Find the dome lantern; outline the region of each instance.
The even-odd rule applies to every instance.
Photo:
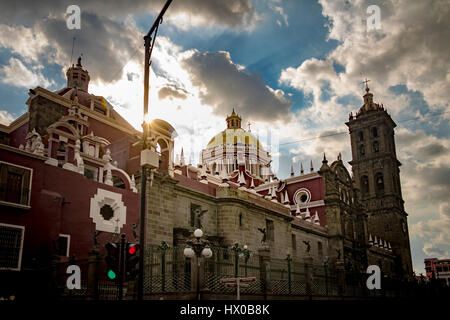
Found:
[[[240,129],[241,127],[241,117],[235,113],[234,109],[233,108],[232,114],[226,118],[227,124],[227,128],[230,129]]]

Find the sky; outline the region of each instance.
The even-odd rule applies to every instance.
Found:
[[[161,118],[172,124],[178,133],[175,149],[178,154],[183,146],[187,160],[193,164],[199,162],[199,153],[213,136],[225,128],[225,118],[233,109],[243,117],[243,125],[257,135],[274,158],[273,169],[279,178],[287,178],[292,164],[298,175],[301,162],[306,170],[312,160],[314,168],[319,169],[324,151],[331,162],[340,152],[345,163],[351,160],[350,139],[345,124],[349,114],[360,109],[365,86],[362,81],[367,77],[376,102],[381,102],[397,124],[395,138],[401,173],[402,190],[408,221],[414,270],[417,274],[424,273],[423,259],[431,257],[450,258],[450,148],[449,129],[450,109],[448,96],[450,91],[450,7],[446,1],[422,0],[345,1],[333,0],[182,0],[174,0],[160,25],[152,56],[149,112],[150,118]],[[160,0],[110,1],[33,1],[25,0],[11,5],[5,1],[0,1],[0,123],[7,124],[27,111],[26,102],[28,89],[38,86],[55,91],[66,86],[65,71],[82,54],[82,64],[90,73],[90,93],[104,96],[122,116],[138,129],[142,123],[143,87],[143,35],[148,32],[164,2]],[[81,10],[80,29],[69,30],[65,21],[72,15],[66,13],[67,6],[77,4]],[[368,9],[371,4],[379,7],[379,24],[373,25],[376,12]]]

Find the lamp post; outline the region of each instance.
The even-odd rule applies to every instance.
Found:
[[[251,251],[249,250],[247,245],[244,245],[242,252],[244,258],[245,268],[245,277],[247,277],[247,267],[248,261],[251,255]]]
[[[241,252],[241,248],[240,250],[238,243],[235,243],[233,247],[231,249],[234,253],[234,277],[236,278],[238,277],[239,259],[238,261],[239,255],[239,253]]]
[[[148,33],[144,37],[145,54],[144,69],[144,116],[142,141],[141,164],[141,190],[140,213],[140,233],[139,240],[141,248],[141,252],[139,258],[138,289],[137,296],[138,300],[143,300],[144,268],[145,240],[145,223],[146,201],[146,189],[147,167],[153,168],[157,168],[159,164],[159,159],[157,153],[154,151],[155,147],[154,143],[150,144],[152,149],[148,149],[148,143],[147,141],[149,132],[148,113],[149,78],[149,74],[151,62],[151,56],[158,29],[159,26],[162,22],[164,14],[172,1],[173,0],[167,0],[167,1]],[[154,33],[153,40],[151,39]]]
[[[209,242],[205,240],[201,240],[204,232],[200,229],[196,229],[194,232],[195,241],[188,240],[187,242],[188,246],[185,248],[183,253],[186,258],[192,258],[196,257],[197,261],[196,290],[197,299],[200,300],[200,257],[208,258],[212,258],[213,253],[209,246]]]

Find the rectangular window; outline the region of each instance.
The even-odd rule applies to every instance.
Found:
[[[69,257],[70,245],[70,235],[62,234],[60,234],[57,243],[57,255],[68,257]]]
[[[266,227],[267,237],[267,241],[274,241],[274,222],[271,220],[266,220]]]
[[[98,171],[98,169],[97,168],[86,165],[84,167],[84,176],[89,179],[92,180],[97,181]]]
[[[24,233],[25,227],[0,223],[0,270],[10,270],[19,271],[21,267],[22,254]]]
[[[197,210],[201,210],[201,206],[196,204],[192,204],[191,202],[190,213],[190,226],[192,227],[196,227],[196,212]]]
[[[297,246],[296,235],[294,234],[291,235],[292,248],[293,254],[296,254],[297,248]]]
[[[320,261],[322,260],[323,256],[323,249],[322,242],[318,241],[318,256]]]
[[[29,206],[30,202],[31,186],[32,173],[32,169],[23,167],[0,161],[0,202],[11,204],[16,204],[20,205]]]

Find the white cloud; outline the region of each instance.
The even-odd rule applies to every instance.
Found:
[[[383,103],[388,106],[390,111],[396,114],[407,106],[405,98],[398,97],[388,90],[390,86],[404,84],[410,90],[421,92],[432,109],[444,109],[449,107],[448,100],[450,84],[447,79],[450,65],[447,55],[450,49],[450,44],[446,39],[450,38],[450,30],[444,25],[450,17],[450,11],[444,2],[422,1],[413,3],[409,1],[383,2],[381,8],[382,30],[367,31],[365,22],[368,15],[366,9],[370,3],[366,1],[348,2],[344,5],[338,1],[321,0],[322,14],[330,20],[330,29],[329,38],[340,41],[339,45],[322,60],[314,58],[308,59],[296,68],[288,68],[282,71],[280,82],[291,86],[314,96],[314,102],[310,110],[322,108],[319,97],[325,82],[329,83],[331,94],[340,97],[362,92],[362,79],[367,76],[372,80],[369,84],[378,97],[383,97]],[[334,62],[346,68],[344,73],[336,73],[333,67]]]
[[[429,220],[425,222],[421,221],[411,227],[411,231],[415,237],[426,238],[427,240],[424,245],[423,252],[428,256],[443,258],[448,258],[450,251],[450,204],[447,202],[442,202],[439,206],[439,214],[438,218]]]
[[[14,58],[9,58],[9,64],[1,68],[0,71],[1,81],[7,84],[15,86],[20,86],[30,88],[40,86],[45,88],[50,86],[54,84],[53,80],[50,81],[43,76],[40,72],[33,72],[32,69],[28,68],[18,59]]]
[[[13,53],[18,55],[28,63],[38,61],[40,56],[44,55],[48,48],[48,42],[46,38],[42,33],[34,32],[34,29],[23,26],[9,26],[4,24],[0,24],[0,47],[9,48]]]
[[[7,125],[9,125],[14,119],[14,118],[8,111],[4,110],[0,110],[0,124]]]

